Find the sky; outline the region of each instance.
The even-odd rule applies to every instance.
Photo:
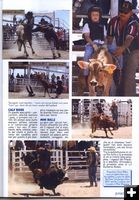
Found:
[[[55,17],[64,20],[69,27],[69,11],[72,6],[71,3],[73,1],[69,0],[12,0],[12,3],[9,3],[9,0],[3,0],[3,9],[16,10],[25,10],[25,13],[29,11],[32,11],[38,13],[46,13],[54,11],[56,11],[55,13]]]
[[[61,10],[65,9],[68,10],[70,9],[72,5],[71,6],[72,1],[70,0],[12,0],[10,4],[10,0],[3,0],[3,9],[25,9],[26,11],[30,10],[35,11],[46,11]]]

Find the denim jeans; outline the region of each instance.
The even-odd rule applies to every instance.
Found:
[[[116,128],[118,129],[119,128],[118,121],[118,115],[112,115],[112,117],[116,124]]]
[[[96,165],[89,165],[88,171],[90,184],[92,185],[94,181],[96,184],[97,180],[96,178],[97,166]]]
[[[87,62],[90,60],[88,59],[91,59],[94,52],[94,51],[93,47],[89,44],[86,44],[85,48],[85,52],[83,60]],[[83,74],[84,76],[88,76],[89,74],[89,69],[84,69]]]
[[[127,96],[136,96],[136,82],[135,78],[136,70],[139,69],[139,49],[132,51],[129,55],[125,55],[125,66],[123,71],[124,73],[124,95]]]

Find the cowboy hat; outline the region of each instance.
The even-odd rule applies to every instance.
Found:
[[[96,151],[95,147],[91,146],[88,148],[88,151],[92,152],[96,152]]]

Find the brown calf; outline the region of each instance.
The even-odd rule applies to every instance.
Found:
[[[76,62],[78,63],[78,64],[81,69],[85,69],[89,68],[88,84],[89,90],[89,96],[109,96],[110,88],[112,83],[113,77],[113,73],[116,68],[117,67],[113,64],[113,60],[111,54],[104,48],[100,48],[95,54],[93,59],[90,59],[89,62],[81,61]]]
[[[113,134],[110,128],[112,127],[114,129],[116,125],[115,120],[114,122],[111,118],[110,120],[110,117],[106,115],[102,115],[100,114],[94,113],[91,119],[91,123],[92,133],[94,133],[97,129],[98,128],[104,129],[106,136],[107,138],[108,136],[107,132],[109,131],[111,134],[112,136]]]

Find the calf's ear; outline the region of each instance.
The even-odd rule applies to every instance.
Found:
[[[89,62],[83,61],[78,61],[77,63],[81,69],[87,69],[89,65]]]
[[[109,74],[113,74],[114,70],[118,67],[116,65],[112,64],[104,64],[104,68],[105,66],[104,70],[108,72]]]

